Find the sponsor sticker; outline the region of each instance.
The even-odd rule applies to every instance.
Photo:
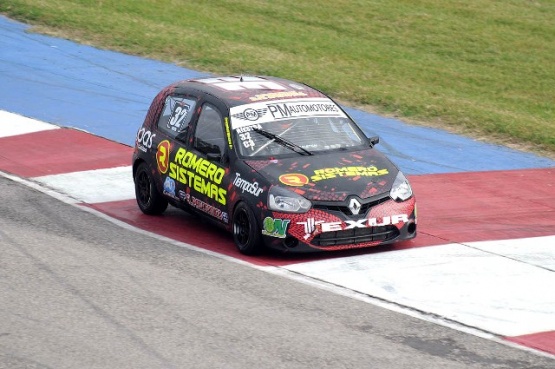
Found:
[[[390,216],[386,216],[379,218],[374,217],[372,218],[366,218],[355,220],[351,220],[328,222],[321,220],[316,220],[313,218],[308,218],[303,222],[295,223],[304,227],[305,234],[304,238],[308,239],[312,233],[316,231],[323,232],[331,232],[359,228],[366,228],[391,225],[402,223],[408,223],[409,219],[408,214],[397,214]]]
[[[228,214],[213,206],[187,193],[180,191],[180,197],[190,205],[199,210],[210,215],[215,218],[227,224],[229,222],[229,218]]]
[[[241,189],[242,193],[246,192],[258,197],[263,191],[263,189],[262,189],[257,181],[251,182],[248,181],[242,178],[241,177],[240,173],[236,172],[236,176],[234,180],[233,181],[233,185]]]
[[[192,152],[180,147],[176,152],[172,162],[169,162],[169,177],[214,200],[225,206],[227,199],[227,189],[220,187],[225,174],[225,170],[208,160],[198,156]]]
[[[143,126],[137,133],[136,142],[139,150],[145,152],[152,147],[153,142],[153,138],[157,135],[152,133],[150,130],[146,130]]]
[[[299,187],[305,185],[309,183],[309,180],[307,176],[303,174],[295,173],[290,173],[286,174],[283,174],[279,176],[279,181],[284,184],[290,186],[295,186]]]
[[[387,168],[379,169],[375,166],[351,166],[349,167],[342,167],[326,168],[322,169],[314,170],[314,175],[310,177],[312,182],[317,182],[323,180],[331,179],[339,177],[367,177],[376,176],[387,175],[389,172]]]
[[[169,140],[164,140],[158,144],[156,158],[158,169],[161,174],[165,174],[168,170],[169,166],[169,158],[171,149],[171,145]]]
[[[226,136],[228,143],[229,148],[232,149],[233,147],[229,123],[229,118],[227,117],[225,117],[224,121]]]
[[[262,94],[258,94],[249,98],[251,101],[255,101],[268,100],[281,98],[300,97],[307,96],[307,94],[303,92],[299,91],[284,91],[280,92],[275,92]]]
[[[288,225],[290,222],[290,220],[284,219],[277,219],[269,217],[266,217],[263,222],[262,234],[269,236],[280,238],[285,238]]]
[[[166,177],[163,187],[163,193],[173,198],[176,198],[175,191],[176,187],[175,180],[169,177]]]

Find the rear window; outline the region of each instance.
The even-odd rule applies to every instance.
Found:
[[[168,96],[166,99],[163,111],[158,122],[158,129],[172,137],[174,137],[185,130],[191,120],[195,107],[197,101],[181,96]]]

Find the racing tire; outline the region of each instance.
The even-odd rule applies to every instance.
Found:
[[[257,224],[254,214],[248,205],[241,201],[236,207],[234,213],[233,212],[232,226],[233,239],[237,248],[242,254],[249,255],[255,255],[261,252],[261,239],[260,230]]]
[[[135,186],[135,193],[138,206],[143,213],[149,215],[158,215],[164,212],[168,206],[168,202],[158,191],[152,175],[147,164],[143,162],[139,166],[136,171],[134,180]]]

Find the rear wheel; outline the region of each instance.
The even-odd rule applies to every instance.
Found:
[[[253,255],[258,254],[261,250],[261,240],[260,231],[254,215],[251,209],[244,202],[240,202],[236,207],[233,216],[232,224],[233,228],[233,235],[234,241],[238,249],[242,254],[249,255]]]
[[[137,203],[142,212],[149,215],[157,215],[163,213],[166,209],[168,205],[168,201],[158,192],[152,175],[147,164],[142,162],[137,169],[134,180],[135,184],[135,191]]]

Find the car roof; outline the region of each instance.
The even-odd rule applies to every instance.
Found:
[[[305,84],[296,82],[281,78],[264,76],[222,76],[220,77],[197,78],[181,81],[175,84],[176,90],[183,89],[192,89],[203,92],[217,97],[222,100],[230,107],[262,101],[266,101],[290,99],[300,99],[310,97],[328,98],[325,94]]]

